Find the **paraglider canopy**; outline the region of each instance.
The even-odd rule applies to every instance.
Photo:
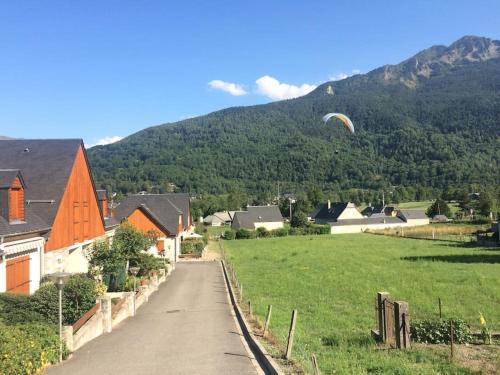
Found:
[[[322,117],[325,124],[326,123],[333,117],[337,118],[342,121],[347,128],[348,128],[351,133],[354,133],[354,126],[352,122],[346,115],[339,113],[329,113]]]

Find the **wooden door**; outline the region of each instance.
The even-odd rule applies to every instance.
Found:
[[[7,261],[6,265],[7,283],[7,292],[29,294],[30,280],[30,255],[25,256],[17,257],[13,259]]]

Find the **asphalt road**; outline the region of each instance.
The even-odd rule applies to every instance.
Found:
[[[177,264],[176,269],[165,283],[161,285],[159,291],[151,296],[148,303],[144,304],[138,311],[136,316],[128,319],[113,329],[112,333],[102,335],[76,351],[71,359],[46,370],[47,375],[71,374],[112,375],[199,374],[255,374],[259,373],[244,345],[227,296],[226,287],[219,262],[187,262]]]

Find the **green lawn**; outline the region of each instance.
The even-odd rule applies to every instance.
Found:
[[[409,301],[411,318],[437,317],[438,297],[442,299],[444,317],[460,317],[468,320],[477,330],[479,311],[483,312],[488,320],[495,323],[495,330],[500,329],[500,249],[462,247],[458,244],[360,234],[353,235],[288,237],[250,240],[224,241],[227,258],[234,264],[244,288],[244,301],[251,299],[255,314],[264,319],[268,304],[273,304],[271,331],[284,346],[292,309],[299,309],[294,355],[306,371],[310,372],[310,353],[316,353],[322,373],[355,374],[468,374],[473,372],[456,367],[446,360],[446,350],[441,355],[435,350],[420,348],[406,352],[378,349],[370,336],[370,329],[375,328],[374,302],[377,291],[388,291],[395,299]]]

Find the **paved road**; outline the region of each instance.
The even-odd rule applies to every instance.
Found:
[[[159,291],[151,296],[148,303],[142,306],[135,317],[127,319],[109,334],[105,334],[87,344],[74,353],[72,358],[60,365],[48,369],[46,375],[80,375],[84,374],[101,375],[210,374],[258,374],[241,339],[226,292],[226,287],[219,262],[187,262],[177,264],[177,268],[165,283],[161,285]]]

